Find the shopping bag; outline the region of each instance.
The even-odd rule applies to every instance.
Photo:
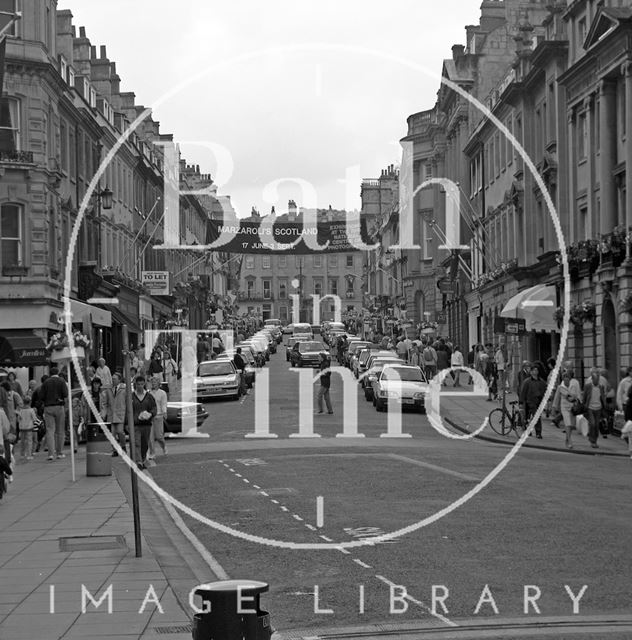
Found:
[[[627,420],[621,430],[621,435],[628,435],[632,433],[632,420]]]
[[[585,437],[587,437],[589,432],[589,426],[588,421],[584,415],[580,415],[576,417],[576,427],[579,432]]]

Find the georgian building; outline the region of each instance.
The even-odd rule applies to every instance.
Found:
[[[59,331],[67,266],[71,266],[69,282],[73,325],[91,336],[93,344],[87,357],[106,356],[115,367],[121,364],[122,326],[128,326],[131,344],[141,343],[143,329],[164,327],[174,313],[175,297],[154,295],[142,286],[142,271],[170,272],[173,284],[202,281],[204,297],[209,290],[209,260],[197,261],[200,252],[154,250],[163,238],[164,161],[162,148],[156,143],[172,139],[159,131],[159,123],[147,116],[112,157],[88,200],[84,199],[100,165],[144,107],[136,104],[133,92],[122,92],[115,64],[108,59],[105,46],[93,47],[83,27],[76,31],[70,10],[57,11],[56,0],[21,0],[22,17],[8,34],[3,95],[0,107],[0,361],[4,364],[17,361],[15,345],[24,345],[22,352],[38,355],[22,361],[26,365],[42,366],[47,360],[43,346],[53,332]],[[205,244],[211,210],[190,196],[181,196],[181,243]],[[98,305],[87,302],[93,297],[118,297],[119,305]],[[204,307],[196,321],[203,327],[209,311]]]
[[[320,320],[334,320],[335,300],[324,296],[339,296],[342,317],[359,317],[362,310],[362,280],[363,256],[360,251],[343,253],[315,253],[307,255],[297,255],[292,253],[267,255],[245,254],[242,259],[236,303],[238,307],[237,315],[241,317],[253,317],[264,321],[270,318],[277,318],[286,323],[291,323],[293,316],[293,294],[298,296],[300,317],[306,322],[313,322],[315,317],[312,295],[316,295],[324,299],[320,307]],[[288,204],[288,214],[278,217],[278,221],[299,222],[306,211],[298,208],[292,199]],[[330,222],[346,219],[344,212],[330,209],[318,211],[318,220]],[[260,220],[261,216],[254,211],[249,220]]]

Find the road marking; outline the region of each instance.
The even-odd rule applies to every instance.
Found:
[[[310,524],[306,523],[305,526],[309,529],[315,531],[316,531],[316,527]]]
[[[259,493],[264,496],[267,497],[269,497],[269,494],[266,492],[262,490]]]
[[[294,514],[293,513],[293,518],[297,520],[297,521],[301,521],[302,523],[303,519],[303,518],[298,515]]]
[[[271,499],[271,501],[273,504],[277,504],[278,506],[279,502],[279,501],[275,499]]]
[[[316,499],[317,516],[316,519],[317,523],[317,527],[322,528],[324,524],[324,501],[323,496],[318,496]]]
[[[237,473],[235,473],[236,477],[237,477],[241,478],[242,476],[241,474]]]
[[[389,458],[407,462],[411,464],[429,469],[464,480],[475,482],[479,482],[479,479],[473,476],[439,466],[397,454],[387,454]]]
[[[287,507],[283,506],[279,507],[282,508],[280,509],[286,512],[290,511],[289,510]]]
[[[337,547],[337,550],[344,554],[349,555],[350,555],[350,552],[346,549],[342,547]]]
[[[433,616],[437,618],[446,624],[453,627],[459,626],[454,622],[450,620],[442,615],[434,611],[427,605],[421,601],[417,600],[411,596],[406,592],[407,594],[400,596],[419,606],[425,610]],[[383,576],[376,574],[375,577],[382,582],[392,587],[400,587],[403,585],[398,585],[392,582]]]
[[[260,486],[259,486],[255,484],[253,484],[253,487],[256,489],[260,489]]]
[[[356,558],[354,558],[353,561],[360,566],[368,569],[372,568],[371,566]]]
[[[234,469],[230,467],[228,467],[229,469],[229,471],[234,472]]]
[[[246,483],[250,483],[250,481],[246,478],[242,478],[242,480]]]
[[[334,541],[330,538],[324,535],[320,535],[320,538],[328,542],[332,542]]]

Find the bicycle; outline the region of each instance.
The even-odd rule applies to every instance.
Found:
[[[511,408],[510,412],[506,406],[497,408],[491,411],[488,418],[490,426],[497,434],[504,436],[508,436],[514,430],[516,437],[520,438],[519,426],[524,432],[524,422],[522,414],[520,410],[516,408],[518,401],[512,401],[508,403]]]

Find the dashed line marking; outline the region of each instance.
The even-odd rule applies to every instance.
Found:
[[[337,551],[338,550],[342,553],[348,555],[350,555],[350,552],[346,549],[342,547],[337,547]]]
[[[354,558],[353,561],[360,566],[367,569],[371,569],[372,568],[371,566],[356,558]]]
[[[320,538],[328,542],[332,542],[334,541],[330,538],[324,535],[320,535]]]
[[[297,520],[302,522],[303,520],[304,519],[300,516],[295,514],[293,514],[293,518]]]
[[[279,502],[279,501],[275,499],[271,499],[271,501],[273,504],[277,504],[278,506]]]
[[[241,474],[237,473],[235,473],[235,476],[241,478],[242,476]]]
[[[244,478],[242,478],[245,483],[250,483],[250,481],[248,479]]]
[[[280,509],[286,512],[290,511],[289,510],[287,507],[283,506],[279,507],[282,508]]]
[[[227,467],[230,469],[228,470],[234,473],[234,469],[230,467]]]
[[[306,523],[305,526],[309,529],[315,531],[317,530],[316,527],[310,524]]]
[[[253,484],[253,487],[258,490],[261,488],[261,487],[255,484]]]
[[[269,494],[266,492],[262,490],[258,492],[260,493],[260,494],[266,497],[269,497]]]

